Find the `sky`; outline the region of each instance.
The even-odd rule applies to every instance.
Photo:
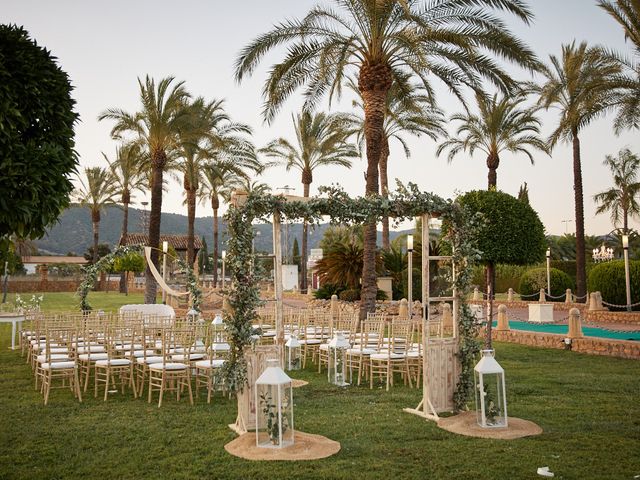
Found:
[[[238,85],[233,78],[233,66],[240,50],[255,37],[286,18],[300,18],[315,4],[329,1],[287,0],[228,2],[217,0],[146,0],[105,2],[73,0],[0,0],[0,22],[21,24],[39,44],[51,50],[70,77],[81,120],[76,129],[76,147],[82,167],[105,165],[101,152],[113,159],[116,142],[109,137],[113,122],[96,120],[104,109],[115,107],[134,112],[139,108],[139,90],[137,79],[149,75],[157,79],[168,76],[184,81],[191,94],[209,99],[225,99],[226,108],[234,120],[249,124],[254,129],[253,140],[259,148],[278,136],[294,140],[291,115],[298,111],[302,102],[300,92],[294,93],[271,125],[265,125],[260,115],[262,101],[261,90],[269,67],[281,58],[282,50],[269,54],[251,78]],[[503,154],[498,172],[498,188],[514,196],[526,181],[531,205],[539,214],[548,234],[575,233],[572,159],[570,145],[558,145],[550,156],[536,151],[534,166],[526,157]],[[530,0],[529,4],[536,18],[530,27],[508,16],[504,17],[514,32],[530,46],[542,60],[547,61],[550,54],[559,55],[562,44],[575,40],[604,45],[625,54],[630,52],[620,28],[591,0]],[[481,153],[474,155],[460,154],[449,164],[444,156],[436,157],[436,143],[426,138],[407,137],[412,153],[408,160],[398,144],[392,144],[389,165],[390,185],[395,185],[394,179],[415,183],[422,189],[449,199],[468,190],[487,189],[487,163]],[[610,188],[612,181],[609,171],[602,163],[606,154],[615,154],[624,146],[640,154],[640,134],[636,131],[614,136],[610,115],[591,124],[581,133],[586,235],[601,235],[613,230],[608,214],[595,215],[594,194]],[[317,194],[317,186],[338,183],[351,195],[363,195],[366,161],[357,159],[352,168],[330,167],[316,170],[310,194]],[[303,195],[299,174],[280,167],[268,170],[259,180],[270,185],[276,193],[284,186],[294,187],[293,194]],[[163,211],[186,214],[181,185],[174,181],[163,199]],[[438,102],[448,116],[461,110],[461,104],[442,88],[437,88]],[[549,111],[541,114],[544,136],[550,134],[557,123],[557,112]],[[197,216],[212,216],[208,202],[198,206]],[[350,109],[350,102],[344,101],[331,109],[345,111]],[[134,202],[150,201],[149,194],[137,193]],[[629,226],[639,230],[640,222],[633,220]],[[519,79],[531,79],[518,71]]]

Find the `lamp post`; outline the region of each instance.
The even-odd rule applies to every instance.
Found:
[[[551,255],[550,249],[549,247],[546,251],[546,263],[547,283],[547,295],[551,296],[551,289],[550,291],[551,285],[550,267],[550,263]]]
[[[225,285],[225,266],[226,252],[224,249],[221,254],[222,258],[222,289],[224,289]]]
[[[627,312],[632,310],[631,305],[630,282],[630,273],[628,252],[629,246],[629,236],[625,234],[622,237],[622,243],[624,255],[625,269],[626,294],[627,307],[626,305]]]
[[[163,257],[163,271],[162,276],[163,282],[167,283],[166,282],[166,258],[168,250],[168,243],[167,241],[163,241],[162,245]],[[162,296],[162,303],[165,304],[166,302],[166,293],[163,287]]]
[[[412,289],[412,264],[413,242],[413,235],[407,235],[407,242],[408,264],[408,307],[409,319],[412,319],[413,310]]]

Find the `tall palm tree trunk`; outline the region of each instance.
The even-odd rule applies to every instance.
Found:
[[[194,228],[196,209],[196,189],[191,188],[186,190],[188,215],[187,244],[187,264],[193,269],[195,261]]]
[[[303,223],[301,261],[301,273],[300,292],[306,292],[307,288],[307,262],[308,240],[308,224],[306,220],[307,219],[303,219]],[[305,198],[309,198],[310,188],[310,183],[303,183],[303,195]]]
[[[379,165],[380,173],[380,183],[381,195],[386,198],[388,198],[388,169],[389,145],[387,136],[383,134]],[[386,215],[382,220],[382,245],[383,249],[388,250],[390,249],[389,218]]]
[[[129,212],[130,194],[128,190],[124,190],[122,194],[123,212],[123,222],[121,232],[121,240],[120,245],[123,245],[124,239],[128,232],[128,220]],[[124,270],[120,275],[119,288],[120,293],[128,294],[127,278],[127,274]]]
[[[578,297],[582,297],[586,295],[586,280],[585,257],[585,243],[583,193],[583,186],[581,168],[581,162],[580,143],[577,128],[572,129],[573,145],[573,162],[574,184],[575,211],[576,231],[576,288]]]
[[[487,158],[487,166],[489,170],[488,175],[488,190],[497,190],[497,169],[499,165],[499,156],[495,153],[490,153]]]
[[[366,183],[365,196],[374,196],[378,194],[378,165],[382,148],[385,109],[387,93],[392,83],[391,70],[389,66],[381,63],[374,64],[364,63],[360,69],[359,82],[359,89],[362,95],[365,118],[364,125],[364,131],[366,142],[367,162]],[[377,280],[375,268],[376,242],[376,221],[372,220],[366,223],[364,227],[362,289],[359,319],[361,322],[366,319],[367,313],[375,311],[375,305],[377,290]]]
[[[100,212],[99,210],[92,210],[91,215],[92,213],[92,221],[93,243],[93,252],[92,261],[95,265],[99,258],[98,254],[99,234]]]
[[[163,171],[167,160],[165,151],[153,151],[152,158],[151,207],[149,221],[149,246],[152,247],[150,255],[151,260],[157,269],[158,267],[160,231],[161,223],[162,199]],[[145,295],[144,300],[146,304],[150,304],[155,303],[157,294],[157,284],[148,265],[145,274]]]
[[[214,284],[217,289],[218,281],[218,257],[219,253],[218,246],[218,232],[219,228],[218,223],[218,215],[219,201],[217,195],[213,195],[211,199],[212,206],[213,210],[213,263],[214,267],[213,272],[213,276]]]

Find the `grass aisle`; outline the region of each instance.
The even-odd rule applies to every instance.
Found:
[[[381,389],[356,388],[338,389],[327,385],[326,377],[307,370],[295,376],[312,382],[294,392],[296,427],[306,432],[322,434],[343,444],[341,452],[332,458],[309,462],[251,462],[231,457],[222,447],[235,437],[226,425],[235,420],[235,401],[218,397],[208,406],[203,394],[194,407],[169,397],[161,409],[140,399],[115,393],[106,404],[88,392],[82,405],[73,400],[68,390],[53,390],[48,407],[43,406],[42,396],[34,390],[30,369],[18,353],[9,350],[10,325],[0,325],[0,410],[3,416],[0,431],[0,479],[102,478],[107,479],[264,479],[296,478],[313,479],[535,479],[537,467],[548,465],[559,479],[631,479],[640,472],[640,362],[582,355],[558,350],[532,349],[517,345],[497,344],[497,356],[507,373],[509,414],[536,422],[545,430],[542,436],[510,441],[485,440],[463,437],[440,430],[434,424],[402,412],[402,407],[416,407],[420,397],[419,391],[399,386],[388,393]]]

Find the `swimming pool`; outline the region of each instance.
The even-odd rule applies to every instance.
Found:
[[[610,339],[625,340],[640,341],[640,331],[614,331],[596,327],[582,326],[583,336],[590,337],[596,337]],[[568,334],[568,325],[546,324],[535,324],[521,321],[509,320],[510,329],[518,330],[536,332],[564,335]],[[495,326],[497,322],[492,323]]]

